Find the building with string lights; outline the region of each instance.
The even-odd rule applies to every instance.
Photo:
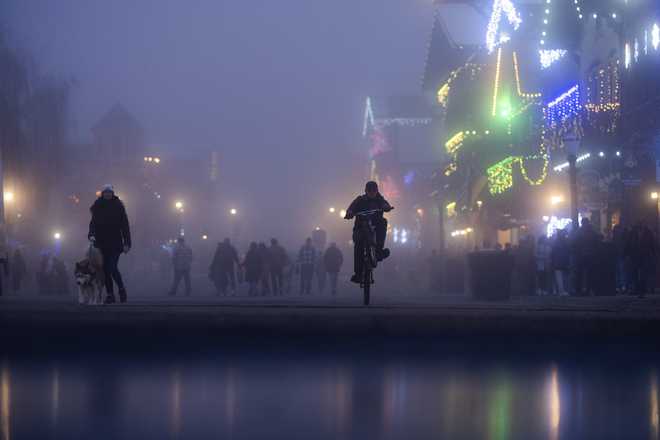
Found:
[[[655,150],[660,126],[656,117],[660,80],[655,73],[660,62],[660,8],[656,1],[570,0],[519,1],[513,0],[437,0],[438,12],[451,3],[465,3],[482,13],[486,22],[482,46],[464,46],[452,41],[440,13],[436,14],[427,58],[423,88],[426,96],[432,96],[436,109],[434,116],[445,135],[439,146],[445,153],[444,166],[435,173],[433,193],[442,214],[443,235],[450,240],[457,237],[470,247],[484,240],[515,243],[521,230],[551,231],[570,222],[569,159],[576,158],[577,190],[576,205],[580,215],[589,217],[606,234],[613,224],[647,218],[654,207],[645,195],[655,184]]]
[[[426,246],[433,242],[431,235],[437,233],[437,212],[429,205],[430,177],[441,164],[442,156],[441,152],[434,148],[433,140],[442,136],[441,129],[437,124],[440,119],[434,116],[434,107],[432,101],[421,95],[405,96],[367,97],[365,103],[362,135],[368,168],[366,171],[369,179],[378,181],[381,193],[392,204],[398,208],[389,215],[390,220],[391,236],[395,245],[418,246]]]

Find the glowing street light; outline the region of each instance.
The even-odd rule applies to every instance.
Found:
[[[206,235],[202,235],[202,240],[207,240],[208,238],[208,236]]]
[[[563,202],[563,196],[559,195],[553,195],[550,200],[552,205],[556,205]]]
[[[654,191],[654,192],[651,193],[651,199],[656,200],[659,198],[659,193]]]
[[[342,218],[343,219],[346,215],[346,210],[343,210],[343,208],[340,212],[340,218]]]
[[[236,216],[238,213],[237,209],[233,208],[231,208],[229,212],[231,216]]]
[[[329,210],[330,213],[335,213],[336,209],[334,207],[330,207]]]
[[[53,238],[58,241],[61,240],[62,236],[62,234],[58,231],[56,231],[55,233],[54,231]]]
[[[7,203],[11,203],[14,201],[15,197],[14,193],[10,191],[6,191],[5,193],[4,191],[4,201]]]
[[[424,215],[424,210],[422,208],[418,208],[416,211],[417,213],[420,217]]]
[[[183,202],[179,200],[180,201],[176,201],[174,205],[177,210],[182,211],[184,206]]]

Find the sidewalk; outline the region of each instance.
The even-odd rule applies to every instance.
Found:
[[[160,332],[213,332],[218,334],[299,335],[339,336],[372,335],[391,337],[423,336],[432,337],[484,335],[490,337],[573,338],[656,338],[660,333],[660,295],[641,299],[623,296],[579,298],[538,297],[515,298],[506,302],[475,302],[460,296],[416,296],[375,298],[374,305],[367,307],[360,306],[360,297],[345,294],[334,298],[328,295],[307,297],[293,296],[280,298],[266,297],[249,298],[243,297],[132,297],[129,304],[105,306],[79,306],[70,298],[52,297],[42,301],[36,298],[4,297],[0,298],[0,327],[7,330],[48,332],[96,328],[101,330],[139,332],[146,330]]]

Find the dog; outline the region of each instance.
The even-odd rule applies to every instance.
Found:
[[[85,258],[75,264],[75,269],[74,273],[79,292],[78,299],[79,304],[84,305],[99,305],[103,304],[103,296],[105,285],[105,275],[103,269],[103,261],[101,253],[91,245]]]

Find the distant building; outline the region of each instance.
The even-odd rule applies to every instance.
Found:
[[[145,145],[145,140],[144,131],[137,119],[119,103],[113,106],[92,128],[92,133],[94,137],[94,144],[98,158],[110,164],[124,164],[136,162],[144,157]]]

